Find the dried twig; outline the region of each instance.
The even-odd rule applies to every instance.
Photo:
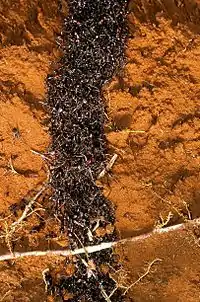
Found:
[[[30,201],[27,206],[26,206],[22,215],[18,220],[13,223],[12,222],[11,228],[15,228],[18,225],[28,216],[29,212],[31,209],[33,205],[38,198],[44,191],[46,188],[46,186],[43,186],[37,193]]]
[[[104,288],[103,287],[101,283],[100,286],[100,287],[102,295],[104,298],[106,302],[112,302],[110,299],[110,298],[107,294]]]
[[[68,257],[66,256],[85,254],[86,252],[89,254],[97,252],[102,250],[111,248],[113,246],[113,242],[108,242],[110,243],[103,243],[99,245],[94,246],[90,246],[73,250],[51,250],[41,251],[21,252],[16,252],[12,254],[9,254],[0,256],[0,261],[16,259],[24,257],[28,257],[35,256],[33,257],[44,256],[61,256]]]
[[[4,223],[5,229],[5,241],[9,250],[9,251],[11,254],[11,255],[13,254],[12,247],[11,239],[12,235],[10,231],[9,232],[9,227],[7,223],[7,222]]]
[[[112,168],[114,164],[118,157],[117,153],[116,155],[115,153],[113,156],[105,168],[105,169],[102,170],[98,176],[98,179],[100,179],[104,177],[107,172],[111,171]]]
[[[127,288],[123,294],[126,295],[127,292],[134,286],[138,283],[145,277],[148,275],[151,269],[151,268],[155,262],[162,261],[161,259],[157,258],[155,259],[149,264],[147,269],[145,273],[139,277],[136,281],[129,286]]]
[[[50,161],[50,159],[42,153],[39,152],[32,149],[30,151],[34,154],[41,156],[41,158],[45,159],[46,160]]]
[[[9,226],[6,220],[4,223],[4,227],[5,231],[4,231],[3,235],[0,236],[0,238],[5,238],[5,241],[7,246],[10,253],[13,257],[11,258],[14,259],[15,257],[12,248],[13,234],[23,227],[23,220],[25,219],[34,213],[36,213],[36,215],[38,215],[37,212],[39,210],[45,210],[40,208],[38,209],[32,210],[32,207],[34,203],[37,199],[43,192],[46,188],[44,185],[41,190],[32,198],[27,206],[26,206],[24,211],[22,215],[18,220],[14,222],[10,225]],[[8,219],[11,215],[7,217]],[[3,222],[6,218],[2,220]]]
[[[168,215],[165,220],[162,215],[158,216],[160,217],[160,220],[156,225],[157,228],[162,228],[168,225],[168,224],[173,216],[173,213],[170,211],[168,214]]]
[[[183,200],[183,203],[187,211],[188,219],[191,220],[192,220],[192,216],[190,211],[189,208],[188,204]]]
[[[49,274],[49,269],[47,268],[48,269],[44,269],[42,272],[43,279],[45,286],[45,292],[49,291],[48,290],[48,284],[46,275]]]
[[[44,256],[61,256],[68,257],[66,256],[85,254],[90,254],[101,251],[102,250],[109,249],[119,244],[124,244],[128,242],[136,242],[145,240],[157,234],[157,235],[162,234],[168,233],[176,231],[182,231],[187,230],[189,226],[196,226],[200,225],[200,218],[196,218],[198,219],[191,220],[186,223],[179,224],[172,226],[164,228],[156,228],[152,231],[148,233],[138,236],[120,240],[119,241],[102,243],[98,245],[90,246],[73,250],[49,250],[43,251],[19,252],[13,252],[13,254],[9,254],[3,255],[0,256],[0,261],[15,259],[24,257],[28,257],[35,256],[33,257]]]
[[[12,173],[15,174],[19,175],[19,174],[15,169],[12,162],[12,158],[10,158],[9,163],[9,168],[10,168]]]
[[[113,271],[114,269],[114,274],[115,276],[112,275],[112,273],[109,274],[112,280],[115,282],[116,286],[112,291],[109,296],[110,299],[118,289],[125,290],[127,289],[127,284],[126,286],[127,280],[127,272],[124,270],[122,268],[116,271],[113,267],[109,265],[109,266]],[[116,275],[117,277],[117,278],[115,277]]]
[[[0,301],[4,301],[4,299],[13,291],[9,290],[8,290],[0,300]]]
[[[155,259],[149,263],[147,269],[144,274],[141,275],[135,282],[130,284],[131,285],[127,285],[128,278],[127,277],[127,273],[122,269],[118,270],[120,271],[115,271],[115,276],[117,273],[118,277],[116,278],[111,275],[110,276],[114,282],[115,282],[116,286],[113,290],[109,296],[110,299],[116,291],[117,290],[119,289],[124,290],[123,295],[127,295],[126,294],[131,288],[137,284],[150,273],[151,268],[155,262],[162,261],[161,259],[157,258]],[[112,266],[111,268],[113,269]]]
[[[12,250],[12,248],[13,234],[19,230],[23,225],[23,220],[25,219],[34,213],[36,213],[36,215],[38,215],[37,212],[39,210],[45,210],[40,208],[38,209],[32,210],[32,207],[34,203],[37,199],[44,191],[46,188],[46,186],[43,186],[39,192],[33,197],[25,208],[25,209],[22,215],[18,220],[14,222],[10,225],[9,226],[6,220],[4,223],[4,227],[5,231],[4,231],[3,235],[0,236],[0,238],[5,238],[5,241],[7,246],[10,253],[13,257],[10,259],[15,259],[15,256]]]

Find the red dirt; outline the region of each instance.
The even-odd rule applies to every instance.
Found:
[[[130,8],[129,21],[132,35],[128,42],[127,53],[127,64],[123,71],[109,86],[105,94],[108,106],[110,121],[106,128],[108,140],[112,151],[118,154],[119,158],[113,169],[113,174],[109,179],[109,186],[105,186],[105,193],[113,202],[116,206],[117,226],[121,234],[125,238],[144,233],[153,229],[162,216],[165,220],[169,213],[173,215],[168,224],[174,224],[190,218],[195,218],[200,216],[200,120],[200,71],[198,66],[200,57],[200,40],[199,31],[200,11],[195,3],[191,1],[179,1],[179,9],[173,1],[132,1]],[[198,265],[200,258],[199,246],[194,242],[193,234],[187,233],[181,234],[176,233],[155,238],[139,244],[128,244],[124,246],[122,257],[131,281],[134,282],[143,274],[147,264],[156,258],[162,259],[161,263],[155,263],[148,276],[134,286],[130,292],[131,301],[200,301],[199,286],[200,271]]]
[[[109,121],[105,128],[111,152],[119,155],[111,174],[101,182],[106,196],[110,198],[116,207],[117,225],[123,239],[152,230],[160,221],[161,215],[165,220],[170,211],[173,215],[169,223],[173,224],[200,216],[200,187],[199,183],[200,159],[200,108],[199,104],[200,92],[200,70],[198,66],[200,57],[200,11],[195,1],[174,1],[170,0],[152,1],[136,0],[130,3],[129,23],[131,32],[127,47],[127,63],[124,69],[105,90]],[[2,235],[5,231],[5,222],[10,223],[21,215],[23,207],[22,198],[30,199],[47,178],[47,169],[40,155],[33,153],[32,150],[42,153],[46,151],[50,141],[48,133],[48,119],[42,104],[45,99],[45,78],[60,55],[55,40],[56,34],[60,32],[61,17],[58,11],[59,1],[22,0],[17,3],[3,0],[0,5],[0,20],[2,29],[0,35],[0,84],[1,88],[0,123],[0,212],[1,218],[10,217],[0,222]],[[118,249],[130,282],[135,282],[144,272],[150,262],[157,258],[161,258],[163,262],[156,262],[152,267],[149,274],[131,288],[129,294],[130,301],[146,301],[163,302],[168,301],[195,302],[200,301],[199,287],[200,273],[198,266],[200,258],[199,245],[194,241],[198,239],[198,233],[185,232],[156,237],[134,245],[130,243]],[[42,269],[54,267],[63,261],[59,258],[53,259],[48,258],[36,259],[29,258],[10,263],[0,263],[0,291],[3,301],[47,301],[41,274]],[[30,250],[42,248],[67,246],[66,240],[59,236],[58,225],[53,219],[47,220],[49,212],[48,198],[39,198],[40,206],[47,208],[46,213],[38,212],[47,222],[38,232],[32,230],[42,222],[35,213],[31,216],[14,237],[18,239],[14,246],[16,250]],[[7,252],[8,245],[2,237],[1,253]],[[11,215],[14,209],[17,217]],[[63,14],[67,9],[62,5]]]
[[[31,150],[41,153],[45,152],[50,142],[47,125],[48,120],[43,105],[45,98],[45,80],[47,75],[53,67],[51,62],[55,62],[60,55],[55,40],[56,34],[60,32],[61,17],[58,9],[60,1],[37,1],[22,0],[17,2],[3,0],[0,4],[0,21],[1,25],[0,42],[0,85],[1,89],[0,122],[0,197],[1,201],[0,208],[1,219],[0,224],[1,237],[6,232],[6,223],[9,225],[22,215],[23,202],[29,200],[41,186],[47,178],[47,168],[41,156],[34,153]],[[60,259],[33,259],[29,258],[12,263],[1,263],[0,289],[2,301],[47,301],[41,274],[42,270],[49,266],[53,266]],[[41,225],[41,219],[45,219],[47,215],[42,210],[38,212],[42,218],[34,213],[30,218],[14,236],[14,246],[16,250],[30,250],[55,247],[66,244],[58,234],[58,225],[50,218],[38,234],[35,230]],[[7,252],[9,244],[5,245],[5,238],[2,238],[1,253]],[[46,239],[54,231],[54,239]],[[40,198],[41,206],[45,207],[44,200]],[[12,215],[14,209],[17,216]],[[63,7],[63,13],[67,9]]]
[[[122,75],[118,76],[111,84],[106,93],[109,114],[112,119],[107,130],[111,129],[107,135],[111,148],[121,155],[114,169],[114,177],[110,185],[109,196],[117,205],[118,227],[121,231],[123,236],[131,235],[138,231],[151,228],[161,215],[166,216],[171,210],[175,215],[174,220],[178,219],[175,208],[183,214],[187,214],[185,203],[187,204],[194,218],[200,215],[199,194],[199,156],[200,148],[199,139],[200,117],[199,96],[200,72],[198,66],[200,51],[199,43],[200,39],[187,25],[181,23],[174,25],[172,20],[166,18],[165,13],[157,14],[156,24],[151,21],[141,22],[134,9],[135,3],[129,16],[130,26],[134,37],[129,39],[127,50],[127,63]],[[120,130],[112,132],[112,127]],[[146,14],[149,8],[145,7]]]

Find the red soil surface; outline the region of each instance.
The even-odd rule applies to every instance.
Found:
[[[171,218],[168,224],[174,224],[200,216],[200,107],[200,71],[199,67],[200,51],[200,11],[196,3],[192,1],[141,1],[132,1],[130,8],[129,20],[131,31],[131,36],[128,42],[127,53],[127,64],[123,71],[111,84],[105,93],[110,121],[107,129],[107,137],[112,151],[117,153],[119,157],[113,169],[113,174],[109,179],[109,186],[105,187],[105,193],[113,202],[116,206],[117,226],[123,238],[134,236],[151,230],[171,213]],[[122,258],[126,264],[126,269],[130,274],[130,283],[136,281],[144,272],[150,262],[157,258],[163,261],[155,263],[147,276],[132,287],[130,293],[131,301],[200,301],[200,290],[199,285],[200,271],[199,267],[200,253],[198,242],[198,233],[186,232],[181,232],[154,238],[138,244],[128,244],[122,247]]]
[[[199,67],[200,53],[200,9],[197,1],[170,0],[152,1],[135,0],[130,3],[129,23],[131,35],[127,47],[127,64],[117,77],[105,89],[105,100],[107,104],[109,122],[105,127],[111,153],[118,153],[118,158],[110,174],[101,181],[106,196],[110,198],[116,207],[117,227],[123,238],[134,236],[151,230],[171,213],[169,224],[174,224],[200,216],[200,159],[200,71]],[[22,214],[24,202],[30,199],[46,180],[48,170],[41,156],[31,151],[43,153],[47,150],[50,140],[48,133],[48,120],[43,105],[45,98],[45,78],[60,55],[55,40],[56,35],[61,29],[61,18],[58,7],[66,14],[66,7],[58,0],[45,1],[34,0],[8,1],[2,0],[0,4],[0,83],[1,89],[0,122],[0,208],[1,254],[7,252],[9,247],[18,250],[27,250],[66,247],[68,243],[60,236],[56,219],[48,219],[50,211],[48,197],[40,198],[38,208],[44,207],[31,215],[13,237],[5,236],[7,227]],[[191,232],[172,233],[160,236],[135,244],[129,242],[118,249],[125,271],[128,275],[127,284],[133,283],[142,275],[153,260],[158,258],[162,260],[154,263],[148,274],[129,290],[128,301],[181,302],[200,302],[200,270],[198,264],[200,260],[198,241],[199,231]],[[44,258],[37,259],[29,258],[11,262],[0,263],[0,291],[3,301],[47,301],[41,273],[45,268],[58,266],[63,263],[61,258]],[[45,225],[40,226],[45,219]]]
[[[45,100],[45,80],[47,75],[53,67],[51,62],[55,62],[60,55],[55,41],[56,35],[61,29],[61,15],[58,9],[61,1],[48,1],[26,0],[14,1],[2,0],[0,4],[0,85],[1,89],[0,120],[0,220],[1,243],[0,250],[2,254],[8,251],[9,246],[18,250],[25,250],[44,249],[54,247],[59,247],[66,244],[58,234],[59,225],[52,219],[47,219],[45,225],[41,228],[41,224],[48,216],[48,209],[43,198],[37,199],[40,204],[36,208],[43,208],[32,215],[12,237],[5,237],[7,226],[21,216],[24,205],[35,195],[47,178],[47,168],[41,156],[32,152],[32,150],[41,153],[45,152],[50,142],[47,125],[48,121],[43,104]],[[58,262],[58,258],[49,260],[45,257],[41,259],[26,259],[15,262],[5,262],[0,264],[0,290],[2,301],[47,301],[41,273],[45,268]],[[48,239],[52,231],[54,232],[53,240]],[[64,14],[67,8],[63,7]],[[37,232],[38,228],[43,230]]]

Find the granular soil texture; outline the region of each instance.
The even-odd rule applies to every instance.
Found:
[[[114,152],[119,155],[112,172],[99,183],[104,189],[105,196],[116,206],[116,224],[123,238],[133,236],[150,230],[161,220],[160,214],[165,221],[170,211],[173,215],[168,224],[175,224],[189,218],[199,217],[199,152],[199,93],[200,77],[198,65],[200,52],[199,45],[199,34],[200,14],[198,1],[174,1],[170,0],[152,1],[143,1],[136,0],[130,2],[129,27],[131,31],[127,49],[127,64],[124,69],[105,90],[105,96],[109,121],[105,126],[106,133],[110,148],[110,155]],[[0,2],[1,34],[1,44],[0,79],[2,88],[0,109],[1,159],[0,193],[1,197],[1,219],[1,235],[5,233],[6,221],[9,224],[19,218],[25,205],[45,181],[47,169],[41,157],[30,151],[45,152],[50,140],[46,131],[47,117],[41,104],[45,97],[45,79],[50,70],[50,62],[56,61],[60,54],[55,44],[55,34],[60,32],[60,13],[58,7],[63,9],[66,16],[66,6],[60,1],[21,1],[17,3],[8,0]],[[127,285],[133,283],[146,272],[149,264],[158,258],[162,260],[154,263],[150,269],[149,273],[129,290],[129,301],[149,301],[184,301],[199,302],[199,279],[200,273],[198,265],[200,259],[198,242],[199,230],[193,233],[184,232],[156,237],[140,243],[123,245],[118,251],[124,266],[124,271],[120,270],[122,278],[128,273]],[[0,290],[2,301],[54,301],[46,295],[41,272],[47,267],[54,273],[53,278],[58,279],[63,275],[72,275],[74,271],[73,263],[81,259],[70,259],[71,263],[63,265],[63,258],[29,258],[0,264],[1,275]],[[37,212],[46,221],[42,228],[39,216],[33,213],[14,237],[13,245],[14,250],[26,250],[67,247],[67,238],[60,235],[58,222],[52,222],[50,202],[46,194],[37,201],[48,211]],[[9,249],[3,236],[0,249],[2,255]],[[106,232],[103,226],[98,233]],[[12,165],[17,173],[13,173]]]
[[[68,13],[63,5],[62,10],[58,9],[60,1],[53,0],[49,1],[26,0],[18,1],[1,0],[0,5],[0,128],[0,241],[0,254],[8,253],[8,249],[24,251],[38,249],[59,248],[67,245],[66,239],[60,236],[58,223],[54,220],[48,198],[48,189],[39,199],[33,210],[37,209],[16,231],[12,236],[8,236],[9,226],[21,216],[25,206],[41,187],[46,180],[48,169],[40,154],[45,153],[50,142],[48,131],[48,118],[43,105],[45,97],[45,81],[48,73],[53,69],[52,62],[56,62],[60,54],[56,42],[56,35],[60,33],[62,14]],[[50,265],[59,264],[60,258],[49,259],[44,257],[40,259],[29,258],[15,262],[0,262],[0,295],[2,301],[45,301],[46,297],[41,272]]]
[[[105,92],[110,120],[106,126],[107,138],[109,142],[111,152],[118,153],[118,159],[114,166],[112,173],[104,183],[104,193],[116,206],[116,224],[123,238],[134,236],[150,231],[157,225],[172,225],[196,218],[200,216],[200,116],[200,71],[198,65],[200,54],[200,10],[199,3],[192,1],[132,1],[129,6],[129,27],[131,31],[127,49],[127,63],[122,73],[114,79]],[[186,232],[167,235],[138,244],[129,244],[122,249],[122,257],[126,265],[126,271],[130,273],[130,281],[135,282],[146,270],[150,262],[158,257],[163,261],[155,263],[147,277],[135,284],[130,291],[131,301],[199,301],[199,280],[200,272],[198,264],[200,257],[200,253],[198,243],[199,231],[195,230],[195,234]]]
[[[199,137],[200,118],[199,87],[200,75],[198,64],[200,50],[199,45],[199,35],[197,31],[200,17],[197,4],[177,6],[171,0],[168,8],[168,1],[163,1],[159,6],[148,1],[145,5],[136,1],[130,4],[129,22],[132,35],[128,42],[127,53],[127,63],[122,74],[115,79],[105,93],[107,100],[110,123],[106,126],[107,136],[111,150],[119,154],[119,159],[113,170],[114,175],[105,193],[117,206],[118,227],[121,231],[123,238],[150,229],[159,218],[159,214],[165,217],[170,211],[174,214],[171,223],[180,222],[188,213],[187,207],[193,218],[199,217],[200,212],[199,201]],[[170,15],[172,7],[176,14]],[[155,11],[156,15],[152,16],[151,11]]]

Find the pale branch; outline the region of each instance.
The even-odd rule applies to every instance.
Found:
[[[120,240],[119,241],[102,243],[98,245],[89,246],[73,250],[51,250],[41,251],[19,252],[14,252],[9,254],[1,255],[0,257],[0,261],[11,260],[24,257],[28,257],[35,256],[33,257],[44,256],[61,256],[68,257],[66,256],[85,254],[90,254],[101,251],[107,249],[113,248],[115,246],[119,244],[124,244],[128,242],[136,242],[143,241],[155,235],[163,234],[176,231],[180,231],[187,230],[189,226],[196,226],[200,225],[200,218],[195,219],[187,221],[187,223],[183,223],[168,227],[162,228],[156,228],[152,231],[148,233],[138,236]]]
[[[108,163],[106,167],[102,170],[98,176],[98,180],[102,178],[106,175],[107,172],[111,171],[114,164],[118,157],[118,155],[116,154],[114,154]]]
[[[161,259],[157,258],[155,259],[150,263],[149,264],[147,269],[144,274],[143,274],[133,283],[129,286],[128,285],[124,293],[123,294],[123,295],[127,295],[125,294],[133,287],[137,284],[150,273],[151,267],[155,264],[153,263],[160,262],[163,260]]]
[[[36,256],[36,257],[41,256],[63,256],[65,257],[73,255],[78,255],[87,253],[89,254],[97,252],[103,250],[108,249],[112,247],[114,243],[113,242],[109,242],[107,243],[103,243],[99,245],[90,246],[73,250],[52,250],[40,251],[20,252],[15,252],[12,254],[8,254],[0,256],[0,261],[17,259],[18,258]]]
[[[46,187],[47,186],[43,186],[40,191],[37,192],[37,193],[30,201],[26,206],[23,213],[22,214],[22,215],[18,220],[13,223],[12,222],[11,228],[14,228],[24,220],[28,216],[29,212],[30,211],[32,207],[35,202],[44,191],[45,191]]]
[[[191,220],[187,220],[187,222],[182,223],[167,227],[161,228],[157,227],[155,228],[150,232],[137,236],[125,239],[120,240],[119,243],[126,243],[127,241],[132,242],[142,241],[151,237],[157,234],[161,234],[168,233],[176,231],[180,231],[187,230],[189,226],[199,226],[200,224],[200,218],[198,218]],[[117,243],[116,241],[115,245]]]

